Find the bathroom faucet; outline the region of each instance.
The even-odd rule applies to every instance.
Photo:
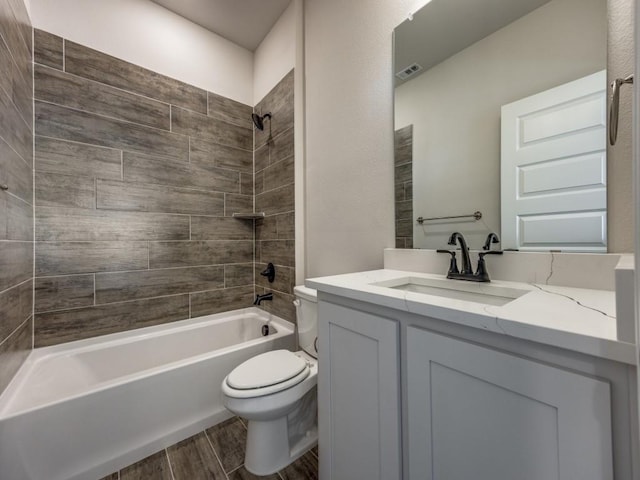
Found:
[[[447,244],[455,246],[457,241],[459,242],[461,251],[462,261],[462,268],[459,275],[472,275],[473,271],[471,265],[468,246],[462,234],[458,232],[451,233],[451,235]]]
[[[472,270],[468,247],[462,234],[455,232],[449,238],[448,244],[455,246],[458,241],[460,245],[462,258],[462,271],[458,270],[456,259],[456,252],[448,250],[437,250],[438,253],[447,253],[451,255],[451,259],[449,269],[447,273],[447,278],[451,279],[472,281],[477,282],[489,282],[490,280],[487,270],[484,257],[487,255],[500,255],[504,252],[496,250],[490,250],[491,243],[499,243],[499,237],[494,233],[489,234],[483,247],[483,251],[478,253],[478,265],[475,274]]]
[[[273,294],[274,293],[270,292],[262,295],[256,295],[256,298],[253,304],[256,305],[260,305],[262,301],[268,300],[271,301],[273,300]]]

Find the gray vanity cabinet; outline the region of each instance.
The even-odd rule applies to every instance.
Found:
[[[319,324],[319,375],[318,382],[320,454],[320,474],[322,479],[345,480],[365,479],[370,480],[399,480],[401,475],[400,432],[400,406],[399,327],[395,321],[329,303],[319,302],[319,314],[323,320]]]
[[[610,387],[608,383],[566,370],[461,340],[413,327],[407,329],[407,380],[408,478],[434,480],[503,479],[536,480],[574,479],[579,480],[613,480]]]
[[[414,316],[391,310],[326,296],[319,301],[319,414],[320,480],[471,480],[614,480],[613,433],[617,431],[618,453],[616,478],[628,478],[625,430],[628,423],[625,372],[621,377],[604,368],[602,376],[581,372],[567,365],[559,366],[540,355],[540,346],[521,346],[508,350],[430,329],[429,325],[442,329],[447,325],[427,319],[419,323]]]

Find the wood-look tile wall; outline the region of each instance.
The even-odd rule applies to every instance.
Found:
[[[251,306],[254,294],[254,230],[252,222],[230,218],[233,211],[252,211],[254,198],[252,107],[213,94],[42,31],[35,30],[35,128],[35,346],[41,346]]]
[[[0,0],[0,185],[6,185],[9,190],[0,190],[0,389],[1,393],[25,359],[32,346],[33,290],[33,128],[33,108],[31,98],[32,85],[32,41],[30,21],[23,0]]]
[[[255,207],[257,212],[265,212],[266,217],[256,221],[256,258],[255,273],[257,293],[274,292],[273,302],[263,302],[263,308],[291,321],[295,321],[295,309],[293,305],[293,287],[295,282],[294,163],[294,74],[293,69],[255,107],[256,112],[263,114],[271,112],[271,119],[265,119],[265,130],[255,132]],[[276,267],[276,277],[274,283],[269,283],[267,279],[260,275],[270,261]]]
[[[396,248],[413,248],[413,218],[412,169],[413,127],[410,125],[395,131],[394,146],[395,170],[395,211],[396,233]]]

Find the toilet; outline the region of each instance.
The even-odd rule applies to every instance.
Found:
[[[277,350],[258,355],[242,363],[227,375],[222,384],[224,403],[228,410],[248,421],[248,428],[245,458],[245,469],[256,475],[268,475],[281,470],[317,444],[317,291],[298,285],[294,289],[296,310],[299,351]]]

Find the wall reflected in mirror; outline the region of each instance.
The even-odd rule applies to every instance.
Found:
[[[462,231],[472,248],[479,249],[490,231],[507,238],[501,247],[525,250],[606,251],[606,165],[605,130],[607,31],[607,0],[433,0],[394,30],[396,214],[396,246],[400,248],[442,248],[453,231]],[[509,159],[512,171],[504,180],[503,127],[508,124],[512,137],[510,146],[520,157]],[[599,80],[598,92],[580,94],[577,81],[595,75]],[[477,211],[483,212],[480,221],[471,217],[417,222],[418,216],[425,219],[472,214]],[[516,109],[514,118],[503,119],[503,106],[526,104],[526,109]],[[530,101],[537,98],[547,98],[538,107]],[[560,90],[569,96],[553,96]]]

